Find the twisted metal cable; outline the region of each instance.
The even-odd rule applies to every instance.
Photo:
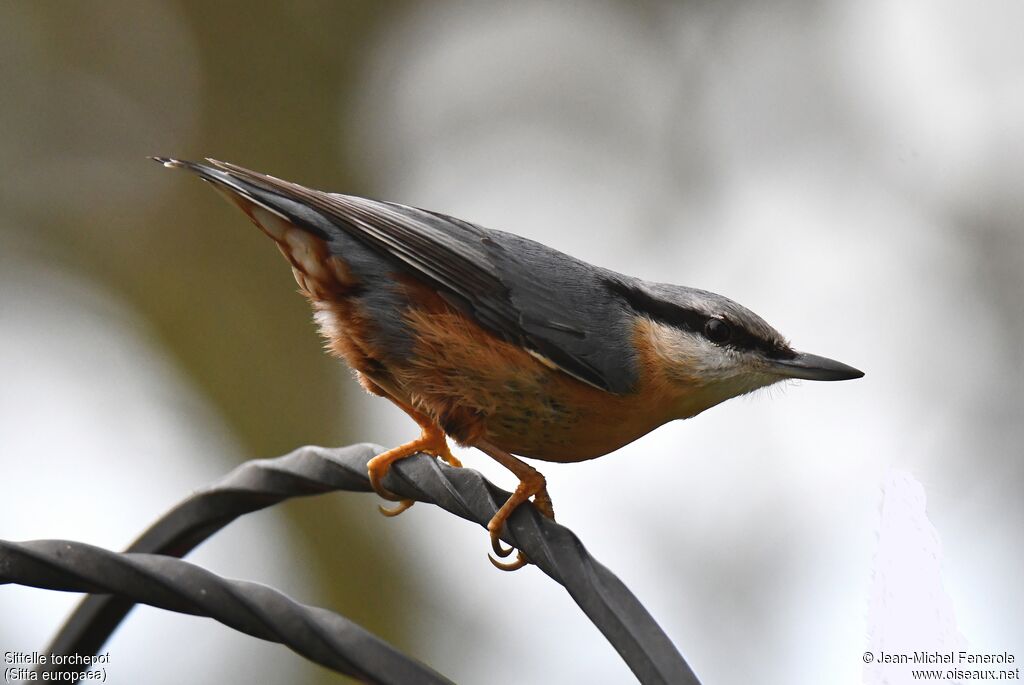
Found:
[[[522,551],[542,571],[561,584],[614,647],[641,682],[699,685],[699,681],[675,646],[633,594],[612,572],[592,558],[572,531],[542,516],[532,505],[520,506],[509,518],[501,539]],[[342,448],[302,447],[281,458],[247,461],[216,483],[181,502],[157,522],[129,547],[128,552],[181,556],[239,516],[272,505],[291,497],[318,494],[339,490],[370,492],[366,463],[383,449],[367,443]],[[509,495],[469,468],[453,468],[424,454],[395,462],[384,481],[384,486],[400,496],[437,505],[460,517],[484,526]],[[134,599],[93,595],[82,602],[49,646],[49,651],[61,654],[95,654],[131,607]]]
[[[59,540],[39,540],[21,543],[0,542],[0,583],[10,582],[47,589],[76,592],[116,593],[133,601],[181,613],[209,617],[246,634],[285,645],[314,662],[366,682],[394,685],[410,683],[451,684],[448,680],[347,619],[325,609],[303,605],[272,588],[252,582],[225,579],[193,564],[166,556],[136,553],[116,553],[84,543]]]

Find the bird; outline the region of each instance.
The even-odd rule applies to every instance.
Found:
[[[721,295],[690,287],[651,282],[587,263],[538,242],[439,213],[400,204],[317,190],[207,157],[205,163],[153,156],[163,166],[188,170],[214,186],[271,238],[289,263],[301,293],[308,299],[327,349],[348,364],[364,389],[397,405],[420,427],[419,437],[374,456],[367,465],[369,483],[381,497],[399,504],[380,511],[393,517],[413,504],[388,490],[381,483],[394,462],[422,452],[459,467],[446,439],[481,451],[509,470],[520,482],[486,525],[494,555],[487,556],[498,569],[513,571],[530,563],[522,551],[506,563],[514,550],[499,539],[509,515],[527,500],[551,520],[555,513],[544,476],[521,458],[564,463],[593,459],[612,452],[670,421],[690,418],[726,400],[790,379],[833,381],[861,378],[861,370],[831,359],[794,350],[786,339],[754,312]]]

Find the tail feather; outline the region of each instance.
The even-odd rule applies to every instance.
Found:
[[[279,227],[265,225],[253,210],[256,206],[293,226],[304,230],[323,240],[329,240],[331,235],[337,230],[330,221],[310,206],[307,196],[320,192],[234,165],[208,158],[205,163],[155,156],[150,158],[166,167],[184,169],[193,173],[210,183],[247,214],[272,238],[279,241],[282,237]]]
[[[206,164],[164,157],[150,157],[168,168],[181,168],[192,172],[211,184],[230,201],[237,206],[265,233],[277,243],[282,253],[291,264],[297,282],[310,299],[322,300],[346,291],[355,284],[347,269],[331,254],[327,243],[331,233],[337,231],[328,220],[303,202],[303,195],[319,192],[215,160],[208,159]]]

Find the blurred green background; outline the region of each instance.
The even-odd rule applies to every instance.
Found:
[[[0,538],[69,537],[117,548],[164,508],[245,458],[280,455],[301,444],[398,443],[416,428],[385,403],[366,396],[321,348],[307,308],[278,252],[244,217],[198,181],[145,160],[148,155],[222,159],[315,187],[418,205],[523,234],[618,271],[720,291],[761,313],[802,347],[866,369],[864,382],[827,387],[807,385],[728,404],[692,422],[665,427],[613,457],[586,464],[544,466],[561,517],[637,592],[709,683],[883,682],[859,661],[867,648],[929,649],[967,642],[989,651],[1024,650],[1023,608],[1012,570],[1021,568],[1022,308],[1024,96],[1021,4],[1013,2],[563,2],[110,2],[6,2],[0,5],[0,395]],[[221,573],[272,583],[305,602],[336,609],[461,682],[622,682],[630,676],[598,635],[535,569],[506,577],[485,563],[485,534],[420,506],[392,522],[377,516],[370,496],[339,496],[294,503],[239,524],[200,550],[195,559]],[[323,682],[334,678],[289,653],[183,618],[141,609],[111,643],[113,682]],[[0,650],[40,648],[74,598],[0,587]],[[884,558],[886,493],[915,492],[907,519],[922,516],[928,491],[927,558]],[[875,607],[880,574],[897,595],[915,584],[930,589],[912,611]],[[935,633],[903,620],[915,612],[942,617]],[[919,580],[880,572],[883,559]],[[482,457],[469,463],[509,485]],[[654,472],[673,484],[671,494],[649,483]]]

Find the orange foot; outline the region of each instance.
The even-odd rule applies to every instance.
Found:
[[[495,556],[502,558],[508,557],[515,549],[501,544],[500,535],[508,518],[516,508],[533,497],[535,505],[544,516],[554,520],[553,506],[546,487],[546,481],[542,474],[510,454],[487,443],[476,444],[476,446],[514,473],[519,478],[520,482],[516,489],[490,520],[487,527]],[[506,571],[518,570],[530,562],[521,551],[517,551],[516,560],[507,563],[501,562],[488,554],[488,558],[496,568]]]
[[[371,485],[378,495],[389,500],[399,502],[397,506],[390,508],[379,506],[381,513],[387,516],[395,516],[402,513],[414,504],[414,500],[401,498],[383,487],[382,481],[395,461],[423,452],[441,458],[453,467],[462,467],[461,463],[450,451],[444,433],[438,426],[421,421],[422,434],[419,438],[384,452],[371,459],[367,464],[368,474]]]

